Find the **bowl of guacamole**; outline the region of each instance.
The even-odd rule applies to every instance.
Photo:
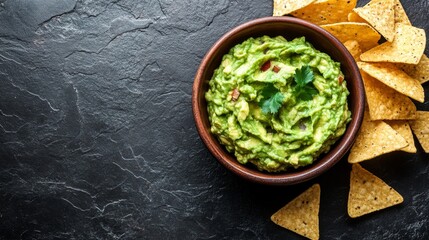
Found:
[[[194,80],[192,101],[194,117],[200,137],[217,160],[231,171],[248,180],[261,183],[276,185],[287,185],[302,182],[316,177],[331,167],[345,155],[354,141],[362,121],[364,106],[364,94],[362,82],[358,67],[344,46],[329,33],[317,26],[302,20],[290,17],[267,17],[254,20],[239,26],[228,32],[217,41],[205,56],[198,70]]]

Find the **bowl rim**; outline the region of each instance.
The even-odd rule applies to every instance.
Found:
[[[354,59],[342,43],[330,33],[322,28],[314,24],[304,20],[293,17],[285,16],[275,17],[265,17],[254,19],[237,26],[221,36],[211,47],[202,60],[195,75],[192,90],[192,109],[196,127],[200,137],[208,149],[218,162],[231,171],[243,178],[252,182],[269,185],[292,185],[310,180],[324,173],[342,159],[350,149],[355,140],[363,119],[365,104],[365,94],[362,79],[357,65]],[[300,25],[311,29],[324,37],[341,52],[347,62],[345,65],[349,66],[351,75],[356,77],[354,85],[356,85],[358,99],[353,99],[356,103],[357,108],[352,114],[353,118],[348,124],[346,131],[336,143],[342,142],[342,144],[336,144],[335,153],[332,147],[323,158],[319,158],[317,162],[302,168],[303,172],[298,170],[292,172],[272,173],[259,171],[250,169],[246,166],[239,163],[234,156],[223,148],[215,147],[216,143],[209,136],[213,134],[203,127],[203,120],[200,116],[202,110],[199,105],[199,99],[201,92],[201,87],[204,81],[202,78],[204,71],[221,46],[240,32],[251,27],[261,24],[273,23],[275,22],[284,22],[290,24]],[[218,141],[216,145],[221,145]],[[225,160],[225,154],[227,155]]]

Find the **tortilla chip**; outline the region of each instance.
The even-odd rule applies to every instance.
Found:
[[[417,80],[422,84],[429,81],[429,58],[424,54],[417,65],[411,64],[398,64],[399,68],[413,78]]]
[[[367,23],[367,21],[361,17],[356,13],[354,12],[350,12],[348,15],[348,21],[351,22],[360,22]]]
[[[310,239],[319,239],[319,222],[320,194],[320,184],[314,184],[314,185],[301,194],[279,210],[271,216],[271,220],[278,225]]]
[[[362,7],[353,9],[353,11],[357,13],[360,17],[364,19],[382,35],[387,41],[392,42],[395,37],[395,19],[394,4],[394,0],[373,0],[369,2],[369,3]]]
[[[348,199],[348,213],[350,217],[354,218],[399,204],[403,202],[403,197],[396,191],[379,178],[363,168],[358,164],[353,164],[350,179],[350,187]]]
[[[422,147],[426,153],[429,153],[429,112],[427,111],[417,111],[417,117],[416,119],[409,122],[412,130],[413,132],[416,136]]]
[[[292,12],[291,15],[311,22],[318,25],[334,23],[339,22],[343,22],[347,21],[347,17],[348,13],[352,11],[352,9],[356,6],[357,0],[343,1],[345,0],[326,0],[324,1],[317,1],[299,10]]]
[[[359,43],[355,40],[349,40],[345,42],[344,41],[344,45],[348,50],[351,54],[355,60],[356,61],[360,61],[360,57],[359,56],[361,55],[362,51],[361,51]]]
[[[358,62],[358,67],[373,77],[379,80],[388,86],[403,94],[408,96],[420,102],[424,102],[424,90],[419,81],[416,80],[409,76],[393,64],[389,63],[372,63]]]
[[[394,5],[395,19],[395,23],[402,23],[408,25],[412,25],[400,1],[401,0],[394,0]]]
[[[358,41],[363,51],[365,51],[378,45],[378,42],[381,37],[379,33],[374,29],[366,23],[362,23],[342,22],[343,23],[338,23],[323,25],[320,26],[332,34],[342,42],[345,42],[349,40],[354,40]]]
[[[374,78],[368,74],[362,71],[361,73],[365,89],[366,97],[369,109],[370,119],[373,120],[392,120],[415,119],[416,115],[416,107],[412,101],[406,96],[385,85],[385,84]]]
[[[402,149],[408,145],[407,141],[397,132],[391,127],[386,123],[382,121],[370,121],[368,112],[366,109],[360,131],[355,142],[350,151],[348,159],[348,163],[356,163],[371,159],[384,154]]]
[[[302,8],[310,4],[316,0],[302,0],[298,1],[292,0],[274,0],[273,3],[273,16],[283,16],[297,10]]]
[[[396,131],[407,141],[408,145],[408,146],[399,150],[410,153],[415,153],[418,151],[417,150],[415,146],[413,135],[409,124],[407,121],[395,120],[397,121],[389,121],[385,123],[387,123]]]
[[[391,42],[386,42],[363,53],[360,57],[363,61],[372,62],[393,62],[400,63],[417,64],[423,54],[425,48],[426,42],[426,38],[425,31],[422,29],[400,23],[396,24],[396,34],[395,39]]]

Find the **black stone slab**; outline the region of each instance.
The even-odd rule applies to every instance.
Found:
[[[357,219],[350,219],[346,212],[350,168],[345,159],[327,173],[308,183],[290,187],[265,187],[242,181],[218,164],[202,143],[195,129],[191,108],[191,88],[196,70],[206,51],[223,33],[246,21],[272,14],[271,0],[256,1],[228,0],[213,1],[131,0],[0,0],[0,239],[301,239],[297,235],[279,227],[268,220],[271,214],[316,181],[321,184],[320,232],[323,239],[429,239],[429,211],[429,159],[418,144],[418,154],[392,153],[364,163],[363,166],[376,174],[400,192],[405,200],[402,205]],[[402,0],[413,24],[429,32],[429,2],[425,0]],[[426,103],[416,105],[420,109],[429,111],[429,85],[425,83]],[[359,1],[360,6],[369,1]]]

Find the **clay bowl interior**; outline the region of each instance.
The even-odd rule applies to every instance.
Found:
[[[290,185],[307,181],[325,172],[340,160],[352,146],[362,122],[364,109],[364,89],[359,71],[353,58],[342,44],[334,37],[320,27],[299,19],[291,17],[265,17],[247,22],[233,29],[220,38],[212,47],[203,59],[198,69],[194,80],[192,100],[193,113],[197,130],[201,138],[214,157],[226,168],[243,178],[257,183],[271,185]],[[234,155],[226,151],[210,131],[210,124],[208,118],[207,106],[204,95],[208,88],[208,83],[212,76],[214,71],[220,64],[222,57],[235,45],[242,42],[250,37],[258,37],[264,35],[274,37],[280,35],[289,40],[303,36],[317,49],[328,54],[336,61],[341,62],[341,69],[345,77],[350,94],[348,100],[349,108],[352,113],[352,118],[345,133],[331,149],[328,153],[320,157],[312,165],[280,173],[274,173],[262,172],[250,165],[242,165],[236,160]]]

